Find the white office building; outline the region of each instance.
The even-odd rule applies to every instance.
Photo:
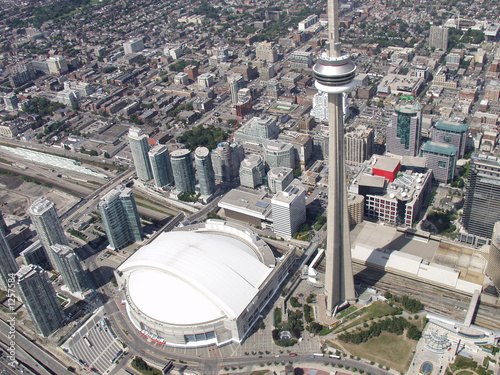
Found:
[[[294,180],[289,186],[282,191],[275,194],[271,200],[274,231],[276,235],[286,239],[291,238],[295,232],[299,229],[300,225],[306,220],[306,192],[300,181]]]

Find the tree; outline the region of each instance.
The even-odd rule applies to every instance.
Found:
[[[419,340],[421,336],[421,331],[415,326],[413,325],[408,329],[407,336],[409,339],[418,341]]]
[[[273,328],[272,333],[273,340],[279,340],[280,336],[279,335],[279,331],[278,329],[274,329]]]

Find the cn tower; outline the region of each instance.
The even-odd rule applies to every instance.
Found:
[[[328,181],[327,234],[325,287],[326,297],[326,313],[330,316],[335,315],[338,307],[346,301],[355,300],[355,294],[351,258],[350,235],[347,205],[347,192],[345,172],[343,108],[343,94],[353,89],[353,80],[355,76],[356,66],[351,62],[349,54],[341,52],[339,34],[338,11],[338,0],[328,0],[328,20],[329,28],[328,33],[329,49],[321,54],[313,69],[314,75],[316,80],[315,85],[318,90],[328,93],[329,136],[329,149],[328,164],[329,168]]]

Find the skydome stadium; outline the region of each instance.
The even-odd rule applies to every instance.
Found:
[[[119,288],[124,295],[128,317],[136,328],[144,335],[159,343],[179,347],[201,347],[215,344],[219,346],[231,342],[241,343],[252,327],[261,317],[261,312],[283,283],[295,260],[295,252],[293,248],[277,259],[267,244],[250,230],[238,225],[218,220],[209,220],[205,223],[187,226],[160,235],[151,243],[141,248],[118,267],[115,273]]]

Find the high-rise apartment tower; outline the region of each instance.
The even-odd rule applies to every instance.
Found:
[[[137,177],[144,181],[152,180],[153,176],[150,161],[148,155],[149,147],[148,140],[148,136],[143,133],[141,129],[134,127],[129,129],[128,136],[133,159],[136,170]]]
[[[211,196],[215,191],[215,177],[210,155],[208,148],[204,147],[198,147],[195,151],[195,161],[196,169],[198,174],[198,178],[200,186],[200,191],[201,195],[206,196]]]
[[[51,266],[57,270],[56,264],[54,260],[54,256],[49,247],[55,244],[68,245],[68,241],[66,237],[60,221],[55,208],[54,204],[45,197],[41,197],[33,202],[28,211],[30,217],[38,235],[41,243]]]
[[[88,289],[88,285],[85,273],[81,265],[80,260],[75,252],[71,247],[63,245],[56,244],[51,246],[51,250],[54,254],[54,258],[56,263],[56,267],[59,271],[67,288],[73,293],[82,293]]]
[[[8,242],[3,231],[0,229],[0,289],[4,290],[8,290],[9,281],[12,282],[12,275],[16,273],[19,268],[16,262]]]
[[[159,145],[151,149],[148,154],[155,183],[156,187],[162,188],[166,186],[174,186],[174,181],[170,157],[168,149],[165,145]]]
[[[171,159],[173,174],[175,182],[176,190],[182,193],[193,191],[195,191],[196,178],[195,177],[195,170],[193,166],[192,155],[190,151],[186,149],[179,149],[171,153]]]
[[[473,154],[471,159],[462,219],[463,225],[469,233],[478,236],[489,239],[492,235],[495,223],[500,220],[500,158],[483,155]]]
[[[134,197],[131,189],[120,186],[117,188],[107,193],[99,202],[99,209],[109,243],[110,249],[120,249],[133,242],[137,242],[142,241],[143,233]]]
[[[16,274],[17,282],[17,290],[34,324],[37,331],[44,336],[47,336],[62,326],[64,315],[63,317],[62,309],[54,289],[47,276],[45,271],[38,266],[34,265],[24,266],[24,264]]]

